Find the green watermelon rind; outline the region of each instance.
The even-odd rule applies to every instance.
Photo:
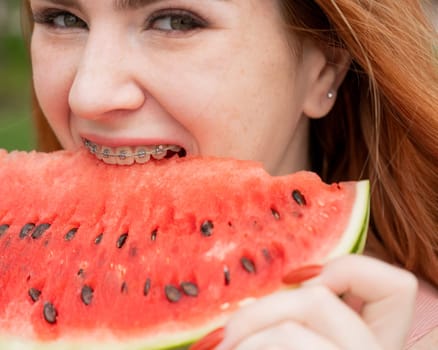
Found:
[[[210,321],[207,325],[201,328],[179,332],[162,334],[158,336],[152,341],[141,338],[121,343],[108,341],[102,342],[98,341],[90,337],[90,341],[84,340],[75,342],[70,339],[61,339],[55,342],[51,343],[28,341],[24,341],[20,339],[12,339],[6,336],[0,336],[0,349],[6,348],[12,350],[53,350],[57,349],[70,350],[88,349],[99,350],[178,350],[187,349],[195,341],[211,331],[220,327],[226,322],[226,316],[222,315]],[[337,257],[351,253],[361,253],[365,246],[368,228],[368,224],[370,215],[370,183],[366,180],[355,182],[355,188],[356,194],[348,224],[340,242],[327,256],[321,264]]]
[[[368,229],[370,214],[370,182],[367,180],[357,181],[355,185],[356,189],[356,194],[355,199],[351,213],[350,218],[341,240],[337,246],[328,255],[326,261],[328,261],[336,257],[350,253],[362,253],[365,247]]]

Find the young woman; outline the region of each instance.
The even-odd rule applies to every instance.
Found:
[[[238,312],[227,325],[222,349],[430,349],[438,346],[438,117],[438,69],[434,48],[436,37],[418,1],[412,0],[401,5],[394,0],[155,0],[26,0],[24,10],[32,59],[35,96],[35,113],[41,150],[72,149],[93,145],[99,155],[127,154],[131,162],[137,161],[138,152],[159,147],[174,147],[186,154],[211,155],[260,160],[273,176],[308,168],[319,173],[326,182],[370,178],[372,185],[372,215],[367,257],[344,257],[325,266],[320,276],[296,290],[277,294],[254,303]],[[352,298],[362,303],[360,310],[352,310]],[[117,157],[99,157],[111,163],[117,163]],[[420,280],[418,297],[416,281],[410,271]]]

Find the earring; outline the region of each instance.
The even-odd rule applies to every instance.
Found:
[[[335,96],[335,92],[336,94],[335,90],[330,90],[327,94],[327,98],[329,99],[333,99]]]

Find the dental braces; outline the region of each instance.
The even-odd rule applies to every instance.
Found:
[[[118,158],[124,160],[130,157],[143,158],[147,156],[158,156],[166,154],[168,151],[172,151],[176,153],[181,151],[181,147],[174,145],[161,145],[151,146],[151,149],[144,148],[137,153],[129,153],[125,150],[121,150],[118,154],[112,153],[109,148],[105,148],[100,153],[98,150],[98,146],[92,142],[88,140],[84,140],[84,145],[92,154],[100,156],[104,158]]]

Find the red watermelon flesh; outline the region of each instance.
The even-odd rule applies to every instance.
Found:
[[[246,302],[286,287],[282,279],[288,272],[304,266],[322,264],[335,256],[362,250],[364,242],[369,210],[369,185],[367,181],[325,185],[314,173],[304,172],[278,177],[269,176],[258,163],[226,159],[194,158],[171,159],[129,166],[108,166],[85,152],[70,153],[62,151],[49,154],[0,151],[0,348],[35,349],[133,349],[172,348],[195,340],[223,324],[231,312]]]

